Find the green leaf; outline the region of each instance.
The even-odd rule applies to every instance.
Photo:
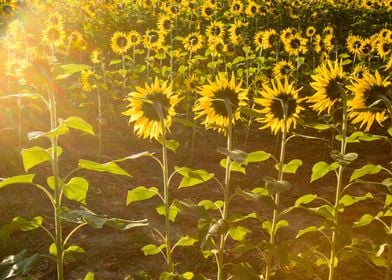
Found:
[[[181,277],[186,280],[192,280],[194,277],[195,276],[194,273],[190,272],[186,272],[182,274]]]
[[[218,148],[217,150],[219,153],[229,157],[231,160],[240,164],[246,160],[248,156],[248,154],[247,153],[241,150],[235,149],[237,150],[229,151],[228,149],[224,148]]]
[[[297,233],[296,237],[295,237],[296,239],[308,233],[315,232],[319,232],[323,230],[324,230],[325,226],[318,227],[314,226],[310,226],[304,229],[299,230]]]
[[[221,209],[223,206],[223,201],[219,200],[214,202],[210,200],[202,200],[197,204],[200,206],[204,207],[204,209],[208,210],[212,210]]]
[[[234,278],[232,279],[251,280],[257,280],[261,279],[256,270],[247,262],[243,263],[241,263],[234,265],[232,271]]]
[[[277,231],[282,228],[284,227],[288,227],[289,225],[288,221],[283,219],[281,221],[280,219],[276,225],[275,232],[274,234],[276,235]]]
[[[246,236],[248,233],[252,232],[251,230],[242,226],[238,226],[234,227],[230,227],[229,232],[230,235],[233,240],[240,241],[244,240]]]
[[[335,163],[329,164],[323,161],[320,161],[313,166],[312,170],[311,181],[309,182],[312,182],[316,180],[321,178],[327,174],[331,171],[336,170],[339,166],[339,164],[334,162]]]
[[[68,183],[64,184],[63,189],[63,191],[65,195],[68,199],[82,203],[82,204],[86,204],[86,198],[89,186],[89,184],[87,180],[81,177],[73,177]]]
[[[367,134],[361,131],[357,131],[353,133],[347,138],[348,143],[357,143],[361,141],[365,141],[368,142],[378,140],[385,138],[385,137],[379,135]]]
[[[113,160],[112,162],[121,162],[131,159],[129,160],[134,160],[139,158],[147,156],[151,156],[155,154],[147,151],[144,152],[142,152],[135,154],[119,159]]]
[[[80,117],[72,116],[62,121],[68,128],[72,128],[86,133],[94,136],[95,134],[91,125],[81,118]]]
[[[357,153],[348,153],[343,155],[339,152],[341,151],[333,150],[332,150],[330,154],[333,159],[339,164],[343,166],[347,166],[357,159],[358,155]]]
[[[197,242],[198,242],[198,240],[190,237],[188,236],[184,236],[180,238],[177,242],[175,246],[180,246],[182,247],[191,246]]]
[[[169,220],[172,222],[174,222],[177,215],[179,211],[181,210],[174,205],[171,205],[169,211]],[[155,208],[156,210],[156,211],[159,215],[166,216],[166,210],[164,205],[160,205]]]
[[[81,247],[77,245],[72,245],[65,249],[64,252],[64,261],[69,262],[74,262],[76,261],[75,256],[75,254],[80,254],[85,253],[85,250]]]
[[[43,219],[39,216],[34,217],[32,220],[28,220],[22,217],[18,216],[14,217],[10,223],[3,225],[0,229],[0,241],[4,241],[8,239],[14,232],[19,231],[24,231],[24,232],[33,230],[39,228],[42,224]]]
[[[313,123],[313,125],[311,122],[310,124],[306,124],[306,126],[314,129],[321,130],[326,130],[332,128],[333,128],[333,126],[328,124]]]
[[[392,136],[392,126],[388,128],[388,133],[391,137]]]
[[[197,205],[190,200],[189,199],[185,199],[180,201],[175,199],[174,203],[181,211],[184,215],[185,214],[191,215],[200,219],[208,220],[209,219],[209,215],[206,209],[202,206]]]
[[[270,158],[271,156],[272,155],[263,151],[256,151],[248,154],[246,161],[249,163],[256,162],[261,162],[266,160]]]
[[[313,201],[317,198],[317,195],[313,194],[306,194],[302,196],[295,201],[295,206],[299,206],[305,204],[311,203]]]
[[[0,263],[0,280],[10,279],[10,278],[24,275],[34,267],[38,264],[40,258],[40,254],[34,254],[30,256],[27,256],[27,250],[24,249],[15,255],[10,255],[5,257]]]
[[[230,170],[235,172],[239,172],[243,174],[246,174],[246,172],[245,168],[240,165],[239,163],[235,162],[231,162],[231,163],[230,167],[231,166]],[[224,168],[226,168],[227,159],[225,158],[220,161],[220,166]]]
[[[114,162],[113,161],[101,164],[93,161],[86,160],[80,159],[79,162],[79,167],[85,169],[93,171],[102,172],[107,172],[112,174],[128,176],[130,177],[132,176]]]
[[[334,221],[334,208],[329,205],[323,205],[319,207],[309,208],[303,208],[319,216],[326,218],[327,220]]]
[[[56,75],[56,80],[59,80],[64,79],[70,76],[75,73],[82,72],[80,71],[86,70],[91,68],[91,66],[83,64],[64,64],[60,66],[63,72],[63,73],[57,76]]]
[[[362,177],[366,175],[371,175],[379,173],[382,169],[382,166],[378,165],[368,164],[358,169],[355,169],[352,174],[350,178],[350,182],[354,180]]]
[[[95,276],[94,272],[88,272],[84,278],[83,280],[95,280]]]
[[[159,280],[175,280],[175,274],[173,272],[169,272],[165,271],[166,272],[162,272],[159,277]]]
[[[369,214],[364,214],[359,220],[354,222],[353,225],[353,227],[360,227],[365,226],[369,224],[374,220],[374,216],[373,216]]]
[[[51,155],[50,154],[47,150],[42,148],[38,146],[34,146],[34,147],[23,149],[21,153],[23,162],[24,169],[26,172],[30,169],[39,164],[50,160],[51,159]]]
[[[370,193],[368,193],[362,196],[356,197],[346,194],[339,200],[339,204],[338,207],[339,211],[343,211],[343,208],[349,206],[350,206],[358,202],[365,200],[369,198],[373,198],[372,194]]]
[[[263,222],[262,225],[262,229],[266,230],[266,231],[270,236],[272,232],[272,222],[269,220],[267,220]]]
[[[183,177],[180,183],[179,188],[194,186],[207,181],[211,179],[214,175],[213,173],[208,173],[207,171],[203,170],[192,170],[186,167],[175,167],[176,172],[182,175]]]
[[[158,189],[155,187],[151,187],[147,189],[147,188],[143,186],[140,186],[128,191],[126,203],[126,205],[129,205],[130,203],[140,201],[149,199],[153,197],[158,194]]]
[[[224,234],[230,229],[230,225],[229,222],[224,219],[219,219],[219,220],[210,226],[208,232],[208,236],[219,234]]]
[[[166,140],[165,143],[166,148],[174,152],[175,153],[180,144],[179,143],[178,141],[174,140]],[[160,138],[157,139],[160,144],[163,145],[163,141],[160,136]]]
[[[256,188],[252,191],[242,190],[238,188],[237,187],[236,192],[238,194],[245,199],[266,204],[269,208],[277,209],[275,202],[270,196],[268,192],[265,188]],[[259,193],[259,189],[261,189],[264,191],[261,193]]]
[[[302,165],[302,161],[299,159],[295,159],[288,162],[290,163],[284,164],[283,171],[284,173],[295,174],[298,168],[298,167]],[[277,165],[276,168],[278,169]]]
[[[151,255],[155,255],[160,253],[166,246],[165,244],[160,245],[159,247],[153,244],[149,244],[144,246],[143,246],[141,250],[142,250],[145,256]]]
[[[5,178],[0,178],[0,189],[11,184],[23,184],[32,183],[35,176],[35,174],[27,174],[25,175],[19,175],[11,177]]]

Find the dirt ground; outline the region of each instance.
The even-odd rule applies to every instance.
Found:
[[[165,266],[161,255],[143,257],[140,247],[155,241],[157,237],[150,227],[138,228],[123,232],[109,228],[97,229],[86,227],[72,238],[72,244],[78,244],[86,250],[74,263],[67,263],[65,267],[66,279],[82,279],[88,271],[94,271],[100,280],[119,279],[158,279]],[[90,186],[87,198],[87,207],[96,213],[125,219],[136,220],[148,217],[150,225],[161,228],[164,220],[155,213],[156,200],[143,201],[126,206],[127,191],[137,186],[160,186],[161,178],[160,170],[154,161],[145,157],[138,160],[121,164],[133,177],[127,177],[82,171],[77,174],[88,179]],[[284,178],[293,184],[291,191],[282,194],[282,208],[292,205],[297,198],[306,193],[314,193],[330,200],[334,198],[335,182],[333,174],[309,184],[312,166],[317,162],[323,160],[331,163],[329,141],[294,138],[287,146],[287,161],[298,158],[304,162],[295,175],[288,175]],[[191,147],[192,128],[175,127],[170,137],[179,141],[180,145],[176,153],[170,153],[169,163],[171,171],[176,166],[185,166],[197,169],[204,169],[214,174],[223,181],[224,169],[219,166],[219,161],[224,157],[215,150],[225,146],[225,137],[214,131],[199,130],[196,134],[193,151]],[[50,204],[41,192],[27,185],[16,185],[0,189],[0,226],[8,222],[16,215],[32,218],[37,215],[42,216],[48,228],[53,228],[53,219]],[[160,156],[160,145],[153,141],[137,139],[127,125],[126,120],[121,118],[112,128],[108,123],[104,128],[102,161],[108,161],[144,151],[154,152]],[[77,166],[78,159],[97,160],[97,138],[73,132],[59,140],[64,150],[60,163],[61,174],[65,174]],[[0,140],[0,178],[24,173],[15,129],[3,130]],[[246,146],[244,143],[246,128],[238,128],[235,132],[234,148],[248,152],[263,150],[278,156],[280,141],[267,130],[260,130],[253,123]],[[36,252],[47,254],[49,241],[42,229],[29,232],[16,232],[10,239],[0,245],[0,258],[27,248],[31,253]],[[197,245],[192,247],[181,248],[176,252],[174,259],[180,272],[191,271],[198,271],[213,279],[216,268],[212,258],[204,259]],[[360,157],[350,168],[355,168],[366,163],[386,163],[390,161],[392,152],[390,144],[381,142],[366,142],[359,144],[350,144],[349,151],[359,153]],[[263,186],[263,177],[276,175],[272,161],[268,160],[262,163],[248,165],[246,175],[235,173],[232,179],[232,188],[252,189],[258,186]],[[173,199],[190,199],[196,202],[202,199],[220,199],[222,194],[217,186],[211,181],[199,186],[179,190],[176,186],[180,178],[176,178],[170,189]],[[316,223],[317,219],[301,211],[295,211],[286,217],[290,223],[290,227],[281,231],[277,242],[284,242],[294,238],[297,230]],[[357,265],[355,259],[351,265],[345,267],[338,279],[352,279],[353,273],[362,279],[379,279],[383,278],[371,267]],[[263,205],[258,205],[240,198],[234,198],[230,207],[238,213],[248,213],[254,211],[267,218],[271,216],[271,209]],[[197,236],[197,220],[180,213],[172,229],[174,237],[187,234]],[[260,253],[255,252],[248,254],[229,253],[227,259],[234,263],[246,260],[254,265],[255,270],[263,271]],[[55,279],[55,265],[45,258],[33,272],[34,277],[25,279]],[[349,223],[358,218],[357,212],[362,212],[364,207],[373,207],[372,203],[363,203],[344,214],[344,219]],[[268,238],[258,223],[251,223],[252,233],[248,236],[253,240]],[[283,267],[276,279],[307,279],[305,274],[298,275]],[[32,169],[38,179],[44,182],[50,171],[48,164]],[[49,143],[36,141],[31,143],[23,137],[22,148],[37,145],[48,147]],[[312,130],[300,128],[298,132],[329,138],[329,133],[318,133]],[[299,251],[318,239],[302,240],[296,246]],[[354,188],[353,193],[366,193],[372,186],[359,186]],[[77,204],[66,201],[65,205],[78,207]],[[65,233],[71,228],[66,223]],[[31,128],[26,125],[23,131],[27,131]]]

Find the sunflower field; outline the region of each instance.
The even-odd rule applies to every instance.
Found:
[[[110,280],[169,279],[265,280],[276,279],[392,279],[392,0],[111,0],[0,0],[0,279]]]

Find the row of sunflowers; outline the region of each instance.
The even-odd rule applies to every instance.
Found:
[[[0,121],[3,131],[14,131],[19,140],[25,175],[1,174],[0,188],[15,184],[31,184],[46,194],[52,204],[54,225],[46,225],[40,216],[28,219],[17,216],[0,228],[0,239],[18,230],[43,229],[52,241],[49,251],[57,266],[57,280],[66,279],[67,262],[85,249],[67,243],[75,238],[74,233],[86,225],[100,229],[104,224],[122,230],[147,226],[147,220],[131,221],[99,215],[84,207],[78,210],[65,207],[64,197],[85,206],[89,182],[71,172],[62,177],[59,159],[63,152],[58,141],[72,129],[98,136],[98,162],[80,159],[77,169],[130,176],[121,166],[122,162],[146,157],[155,160],[162,172],[161,188],[140,186],[128,190],[126,205],[156,197],[161,200],[155,211],[164,219],[161,225],[153,225],[157,238],[142,248],[144,255],[163,255],[164,267],[158,274],[140,279],[281,279],[286,276],[301,279],[344,279],[345,264],[352,262],[358,275],[369,278],[368,272],[376,275],[374,279],[391,279],[392,253],[390,214],[392,202],[391,165],[387,150],[381,163],[356,166],[356,159],[367,155],[348,151],[351,143],[377,141],[390,144],[392,109],[392,18],[392,1],[358,0],[317,0],[301,1],[237,0],[231,1],[209,0],[125,0],[37,1],[1,0],[0,91]],[[322,161],[313,164],[310,182],[335,174],[335,198],[328,199],[319,194],[305,194],[292,201],[292,206],[284,208],[280,201],[293,186],[285,179],[303,164],[301,159],[287,160],[287,142],[300,137],[304,141],[323,138],[317,131],[331,131],[330,163]],[[175,131],[183,126],[193,132],[192,139],[205,128],[215,130],[217,137],[225,137],[227,145],[217,151],[225,157],[219,164],[225,171],[224,180],[205,170],[180,167],[170,168],[168,153],[176,151],[181,142],[169,138],[182,136]],[[137,137],[157,141],[163,150],[160,155],[144,152],[102,163],[104,128],[121,129],[115,124],[126,118]],[[263,151],[247,152],[234,148],[236,127],[245,127],[247,138],[253,126],[270,130],[280,143],[278,155]],[[232,186],[232,177],[270,159],[276,170],[276,177],[263,177],[264,186],[250,189]],[[214,201],[207,199],[196,202],[191,199],[177,200],[172,193],[174,175],[181,177],[178,189],[215,183],[223,197]],[[25,275],[41,256],[22,251],[4,259],[0,271],[0,280]],[[181,267],[174,258],[181,247],[191,247],[217,268],[199,272],[195,267]],[[316,216],[315,223],[297,230],[285,245],[278,238],[291,225],[289,216],[300,208]],[[198,218],[198,237],[176,232],[174,226],[178,212]],[[347,225],[345,215],[350,206],[372,200],[378,207],[357,213],[353,224]],[[239,197],[252,203],[269,217],[233,207],[231,201]],[[30,170],[49,161],[47,183],[41,183]],[[320,243],[297,252],[303,236],[320,234]],[[30,147],[28,140],[50,139],[50,147]],[[369,192],[351,192],[351,187],[365,183],[376,187]],[[247,256],[238,263],[232,263],[236,254]],[[77,224],[66,234],[64,223]],[[99,276],[90,271],[84,279],[94,279]],[[308,135],[296,133],[300,125],[302,132],[314,128]],[[374,181],[364,180],[370,175],[379,175]],[[27,134],[27,124],[36,131]],[[260,222],[256,230],[250,220]],[[374,223],[378,235],[369,229]],[[263,231],[255,239],[254,231]]]

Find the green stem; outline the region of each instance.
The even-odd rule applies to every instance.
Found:
[[[102,147],[102,110],[101,93],[98,87],[97,97],[98,107],[98,145],[98,160],[101,161]]]
[[[61,189],[59,177],[59,168],[58,151],[57,153],[58,145],[58,137],[57,135],[51,138],[51,146],[52,150],[51,159],[51,163],[52,171],[54,179],[54,202],[55,206],[54,208],[55,230],[55,242],[57,253],[56,260],[57,258],[57,280],[64,280],[63,271],[63,267],[64,263],[63,256],[63,248],[62,225],[58,212],[61,205]],[[56,103],[54,93],[52,89],[49,90],[50,114],[51,126],[51,130],[54,130],[57,126],[57,118]]]
[[[339,202],[341,198],[342,194],[343,178],[344,166],[340,165],[338,170],[336,192],[335,196],[334,213],[334,227],[332,232],[331,243],[331,250],[329,262],[329,273],[328,280],[333,280],[335,275],[335,260],[337,257],[337,238],[339,226]],[[344,155],[346,153],[347,141],[347,106],[345,93],[343,93],[342,124],[342,128],[341,135],[342,137],[340,151],[341,155]]]
[[[222,219],[227,221],[228,215],[229,204],[230,198],[230,186],[231,164],[231,158],[227,155],[226,162],[225,176],[223,192],[224,192]],[[219,248],[217,256],[217,265],[218,271],[217,276],[217,280],[224,280],[223,272],[224,260],[224,256],[226,237],[226,233],[222,233],[220,237],[220,241]],[[228,124],[227,143],[227,150],[230,151],[232,150],[232,114],[231,105],[227,104],[225,100],[225,104],[228,112],[229,120]]]
[[[279,219],[280,212],[279,209],[280,197],[279,193],[274,195],[274,200],[276,207],[273,212],[272,222],[269,242],[271,248],[268,252],[266,262],[265,276],[265,280],[269,280],[271,276],[272,272],[272,267],[273,257],[272,250],[276,243],[276,230]],[[287,134],[287,125],[288,107],[288,103],[281,100],[283,115],[283,122],[280,155],[278,166],[279,166],[278,173],[278,181],[283,181],[284,171],[285,153]]]

